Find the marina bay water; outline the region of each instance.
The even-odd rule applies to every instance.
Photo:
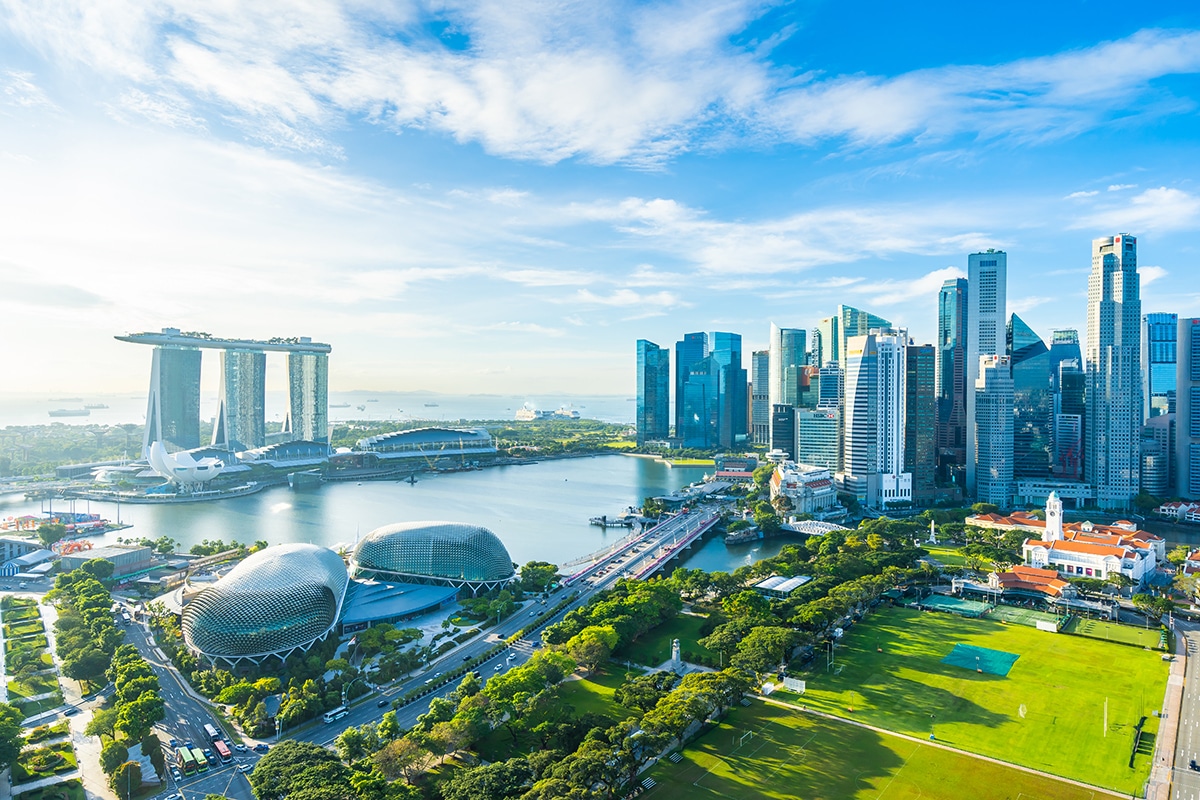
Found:
[[[309,490],[296,491],[277,486],[251,496],[210,502],[164,505],[120,505],[119,518],[135,527],[92,539],[97,543],[114,543],[118,537],[173,537],[184,551],[205,539],[237,540],[246,543],[262,539],[270,543],[305,542],[328,546],[351,543],[377,526],[401,521],[444,520],[468,522],[489,528],[501,538],[516,563],[539,560],[560,564],[602,548],[629,534],[625,528],[602,529],[587,522],[592,515],[615,515],[647,497],[671,492],[703,477],[704,468],[668,466],[652,459],[613,455],[539,462],[535,464],[486,468],[479,471],[422,476],[415,485],[392,481],[329,484]],[[710,570],[728,570],[778,551],[783,540],[727,548],[719,537],[706,542],[686,564]],[[0,516],[38,515],[50,505],[11,495],[0,499]],[[75,501],[74,511],[89,511],[116,520],[119,512],[115,504]],[[71,510],[70,501],[55,501],[55,510]]]

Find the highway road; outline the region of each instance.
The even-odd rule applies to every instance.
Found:
[[[1182,701],[1178,723],[1178,733],[1174,758],[1173,790],[1172,795],[1173,800],[1200,800],[1200,772],[1189,768],[1190,763],[1200,764],[1200,630],[1184,630],[1183,624],[1176,624],[1176,634],[1186,637],[1187,660]]]

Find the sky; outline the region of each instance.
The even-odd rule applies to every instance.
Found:
[[[1138,236],[1144,310],[1200,316],[1200,10],[1194,3],[1016,2],[992,4],[859,2],[364,2],[189,0],[0,0],[0,392],[145,391],[150,353],[113,335],[172,326],[232,337],[308,336],[332,344],[331,389],[519,393],[633,394],[635,339],[670,345],[688,331],[738,331],[746,353],[766,346],[770,322],[809,329],[843,302],[889,318],[923,342],[935,338],[937,288],[965,270],[967,254],[991,247],[1008,251],[1008,305],[1047,339],[1054,327],[1084,328],[1091,239],[1123,232]]]

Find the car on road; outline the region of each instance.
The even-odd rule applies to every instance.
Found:
[[[1200,766],[1195,759],[1189,761],[1188,768],[1195,771],[1200,771]]]
[[[176,782],[182,782],[183,777],[179,769],[175,767],[171,767],[171,772],[172,776]]]
[[[429,685],[433,683],[434,679],[433,677],[429,678],[424,681],[424,685]]]
[[[203,754],[211,766],[217,766],[219,762],[215,754],[209,749],[203,749]]]
[[[238,752],[247,752],[248,749],[246,745],[240,743],[233,746],[233,749]]]
[[[169,741],[169,745],[172,749],[179,747],[180,743],[178,739],[172,738]]]
[[[165,798],[165,800],[181,800],[181,795],[177,793],[172,793]]]
[[[62,711],[63,716],[73,716],[79,713],[79,709],[73,706],[69,706]]]
[[[377,707],[385,707],[390,705],[390,700],[385,698],[386,699],[380,699],[377,703]]]
[[[184,743],[184,747],[188,748],[189,749],[193,749],[194,745],[193,741],[189,740]]]
[[[494,671],[498,672],[502,670],[504,668],[504,664],[498,664],[494,667]]]
[[[259,743],[254,746],[253,750],[258,753],[265,753],[269,751],[269,746],[263,743]]]
[[[254,769],[253,765],[249,764],[242,764],[237,767],[237,771],[244,774],[249,773]]]
[[[466,654],[462,656],[462,661],[466,662],[470,660],[472,655]]]

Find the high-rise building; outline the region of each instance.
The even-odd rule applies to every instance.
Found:
[[[1172,412],[1151,417],[1143,427],[1143,440],[1142,490],[1161,498],[1173,496],[1176,482],[1176,414]],[[1151,465],[1151,471],[1156,473],[1161,469],[1166,486],[1151,487],[1147,482],[1147,472],[1146,455],[1156,455],[1165,457],[1162,463]]]
[[[812,363],[818,367],[822,367],[831,362],[841,362],[841,348],[840,317],[832,316],[820,320],[813,333],[813,352]]]
[[[1011,361],[1013,384],[1014,422],[1014,457],[1013,470],[1015,478],[1046,478],[1049,474],[1053,448],[1054,403],[1050,367],[1050,351],[1040,337],[1017,315],[1012,314],[1009,319],[1007,330],[1007,352]]]
[[[328,354],[320,352],[289,352],[288,358],[289,402],[289,418],[293,436],[297,439],[325,443],[329,442],[328,399]],[[301,337],[301,343],[307,341],[306,337]]]
[[[990,249],[985,252],[970,254],[968,258],[968,298],[966,356],[966,386],[971,389],[967,392],[966,421],[967,431],[965,460],[966,483],[965,490],[969,497],[976,494],[975,419],[976,384],[982,355],[1005,355],[1006,321],[1007,314],[1006,299],[1007,269],[1005,252]]]
[[[683,441],[683,446],[708,449],[734,447],[745,443],[748,415],[747,374],[742,365],[741,338],[738,334],[718,332],[712,335],[712,348],[708,356],[692,365],[677,396],[682,398],[682,406],[677,399],[677,436]],[[682,368],[677,361],[676,371]]]
[[[682,340],[675,344],[675,436],[683,440],[685,426],[694,425],[693,421],[685,421],[685,392],[684,387],[688,380],[693,366],[708,357],[708,338],[705,332],[686,333]]]
[[[1142,316],[1141,358],[1143,383],[1143,419],[1173,412],[1176,398],[1176,363],[1178,315],[1173,313],[1151,313]]]
[[[801,368],[799,375],[798,399],[796,404],[798,408],[816,408],[820,401],[821,392],[820,370],[813,365],[807,365]]]
[[[837,323],[839,340],[838,349],[838,360],[844,372],[846,368],[848,339],[853,336],[868,335],[872,330],[890,328],[892,323],[888,320],[865,311],[849,306],[839,305],[837,311]]]
[[[1078,359],[1065,358],[1058,362],[1054,394],[1053,455],[1050,472],[1054,477],[1078,482],[1083,477],[1084,427],[1086,410],[1085,395],[1085,377]]]
[[[1135,238],[1126,234],[1092,240],[1092,269],[1089,281],[1085,370],[1087,378],[1087,413],[1085,423],[1085,479],[1095,486],[1098,505],[1104,509],[1124,511],[1129,509],[1140,487],[1140,446],[1143,408],[1140,358],[1141,309]]]
[[[936,486],[936,407],[935,392],[936,348],[931,344],[918,345],[910,344],[906,346],[906,377],[905,442],[904,469],[911,473],[913,498],[928,499],[932,497]]]
[[[770,384],[769,396],[771,405],[786,404],[797,405],[799,399],[800,375],[803,367],[807,362],[807,352],[806,347],[807,333],[804,329],[794,328],[782,328],[771,322],[770,329],[769,358]]]
[[[770,446],[771,450],[778,450],[786,455],[787,460],[792,460],[796,452],[796,409],[788,404],[774,404],[772,408],[771,439]]]
[[[669,414],[669,396],[670,376],[669,351],[648,340],[640,339],[636,342],[637,371],[636,422],[638,446],[644,445],[647,441],[666,440],[669,436],[670,423]]]
[[[842,448],[840,410],[835,406],[826,408],[796,410],[796,451],[794,459],[798,463],[824,467],[834,474],[841,471]]]
[[[1175,494],[1185,499],[1200,500],[1200,318],[1182,318],[1178,320],[1177,341],[1175,437]]]
[[[266,353],[260,350],[225,349],[220,352],[220,393],[218,410],[211,439],[212,445],[236,452],[262,447],[266,442],[265,417]]]
[[[769,351],[754,351],[751,357],[751,441],[757,445],[769,445],[770,439],[771,405],[769,397]]]
[[[817,408],[836,408],[841,406],[843,385],[842,378],[842,371],[839,364],[835,361],[831,361],[822,366],[819,371]]]
[[[712,348],[709,356],[720,364],[718,391],[719,408],[717,441],[719,447],[733,447],[746,444],[749,413],[748,376],[743,364],[741,334],[715,331],[712,335]]]
[[[1015,488],[1013,473],[1013,381],[1010,360],[1007,355],[981,355],[977,379],[974,384],[975,404],[974,449],[976,484],[976,497],[980,502],[991,503],[1006,509],[1011,503]]]
[[[1074,329],[1057,329],[1052,331],[1052,340],[1050,349],[1049,366],[1052,391],[1059,392],[1060,388],[1057,382],[1060,373],[1059,364],[1065,360],[1073,360],[1081,370],[1084,361],[1079,345],[1078,331]]]
[[[151,444],[160,440],[169,451],[188,450],[200,447],[200,382],[202,354],[200,348],[187,346],[160,345],[153,348],[151,375],[142,453],[142,458],[148,458]],[[165,329],[164,334],[170,335],[170,331],[179,332],[175,329]]]
[[[843,463],[842,486],[869,507],[884,509],[912,504],[912,476],[904,466],[907,332],[883,329],[867,335],[850,337],[847,343],[843,415]]]
[[[936,436],[938,480],[945,484],[962,483],[965,479],[966,440],[967,370],[965,366],[968,304],[968,281],[962,277],[945,281],[939,293],[936,380]]]

